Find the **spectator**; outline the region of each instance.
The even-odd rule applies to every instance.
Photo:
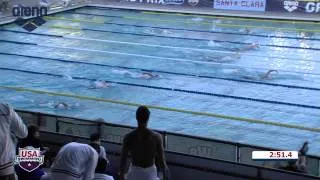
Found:
[[[90,146],[91,146],[98,152],[99,156],[100,157],[101,157],[108,161],[109,162],[106,156],[106,152],[104,147],[102,146],[101,145],[101,140],[100,135],[99,133],[95,133],[91,135],[90,138]]]
[[[24,123],[17,113],[16,113],[12,107],[6,104],[0,104],[0,179],[3,180],[15,180],[14,160],[16,155],[16,146],[15,141],[16,143],[16,137],[20,138],[24,138],[28,135],[28,131]]]
[[[0,15],[2,11],[3,12],[4,12],[8,10],[9,8],[9,0],[3,0],[1,1],[0,2]]]
[[[20,148],[24,148],[28,146],[30,146],[34,148],[40,148],[41,152],[41,154],[45,154],[48,150],[48,148],[44,147],[43,146],[40,141],[39,138],[40,134],[39,133],[39,129],[37,126],[33,126],[33,125],[28,127],[28,134],[27,138],[20,140],[20,141],[17,146],[17,154],[19,149]],[[42,168],[38,168],[35,170],[31,172],[26,171],[19,166],[17,164],[15,168],[19,179],[20,180],[40,180],[41,176],[42,176],[45,174]]]
[[[280,169],[288,170],[286,171],[291,171],[303,173],[308,173],[307,169],[306,168],[306,154],[308,150],[308,143],[306,140],[303,145],[299,151],[299,156],[297,161],[289,161],[287,166]]]
[[[113,180],[115,179],[111,176],[107,175],[106,170],[108,163],[106,160],[106,159],[100,157],[98,161],[98,162],[95,172],[95,176],[94,180]]]
[[[39,128],[36,126],[32,125],[28,127],[28,134],[27,138],[23,139],[20,140],[17,146],[17,148],[23,148],[27,146],[31,146],[35,148],[40,148],[41,152],[41,154],[45,154],[49,149],[47,147],[43,147],[43,146],[39,138],[40,136],[39,132]]]
[[[154,180],[158,179],[157,174],[157,167],[161,169],[165,176],[165,178],[168,178],[167,167],[165,160],[163,144],[161,135],[147,128],[150,113],[147,107],[141,105],[137,110],[136,114],[136,118],[138,123],[138,127],[133,131],[126,135],[123,141],[123,144],[120,165],[120,180],[125,180],[124,176],[126,167],[127,157],[130,152],[132,158],[130,167],[127,176],[127,180]]]
[[[96,166],[97,166],[98,156],[97,152],[90,146],[86,144],[77,143],[73,142],[65,145],[61,148],[56,157],[51,168],[51,174],[49,175],[42,176],[41,180],[93,180]]]

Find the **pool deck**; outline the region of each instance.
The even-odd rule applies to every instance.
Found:
[[[209,15],[220,16],[242,17],[251,18],[271,19],[284,20],[290,20],[309,21],[320,22],[320,14],[317,18],[315,15],[286,13],[288,14],[281,13],[269,12],[258,12],[238,11],[216,10],[212,8],[205,8],[183,7],[183,8],[176,6],[163,6],[151,4],[142,4],[126,2],[112,2],[105,0],[92,0],[90,5],[95,6],[107,7],[116,8],[130,9],[147,10],[151,11],[170,12],[175,12],[191,14]]]

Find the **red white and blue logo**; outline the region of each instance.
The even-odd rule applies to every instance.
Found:
[[[29,146],[28,146],[24,148],[19,148],[19,152],[17,156],[16,155],[15,163],[19,165],[22,169],[26,171],[31,172],[35,170],[41,166],[44,162],[44,156],[42,155],[41,154],[40,148],[36,148]]]

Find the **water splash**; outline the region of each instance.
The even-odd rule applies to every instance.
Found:
[[[165,29],[165,30],[162,31],[162,34],[165,35],[172,35],[173,33],[173,32]]]
[[[64,73],[63,78],[67,80],[72,80],[73,79],[72,76],[68,75],[69,74],[65,74]]]
[[[217,43],[211,40],[208,42],[208,46],[210,47],[214,47],[219,46]]]
[[[151,28],[147,28],[143,30],[144,33],[149,34],[156,34],[155,29]]]
[[[196,22],[200,22],[203,21],[203,18],[197,17],[196,18],[192,18],[191,20]]]

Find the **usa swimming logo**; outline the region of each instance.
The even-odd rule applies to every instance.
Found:
[[[17,17],[15,23],[20,26],[26,30],[30,32],[36,29],[42,25],[46,23],[46,21],[40,16],[46,16],[48,11],[48,7],[29,7],[17,6],[13,8],[12,11],[13,16]],[[35,17],[32,19],[25,19],[22,17]]]
[[[44,162],[44,156],[42,155],[41,154],[40,148],[36,148],[29,146],[24,148],[19,148],[19,152],[17,156],[16,155],[15,163],[19,165],[22,169],[26,171],[31,172],[40,167]]]

